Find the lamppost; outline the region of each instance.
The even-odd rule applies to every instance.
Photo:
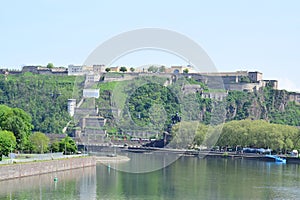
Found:
[[[12,149],[12,140],[11,142],[10,153],[11,163],[13,163]]]
[[[64,150],[65,154],[66,155],[67,155],[66,146],[66,139],[64,143],[65,147],[65,152]]]
[[[21,154],[23,153],[22,148],[22,146],[21,139],[17,139],[18,142],[20,146]]]

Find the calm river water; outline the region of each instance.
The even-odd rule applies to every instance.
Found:
[[[117,165],[112,164],[108,165],[99,164],[95,167],[73,170],[0,182],[0,199],[82,199],[86,200],[91,199],[177,199],[288,199],[300,199],[300,165],[288,164],[281,164],[252,160],[239,159],[209,158],[181,157],[172,163],[172,155],[156,155],[154,153],[150,155],[146,154],[127,154],[132,159],[129,162]],[[57,183],[53,180],[55,176],[59,177]],[[158,167],[169,164],[168,163],[172,164],[162,168]],[[142,170],[146,168],[148,172]]]

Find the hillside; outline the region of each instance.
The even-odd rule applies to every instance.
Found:
[[[158,78],[154,80],[148,77],[133,82],[130,81],[98,83],[95,88],[100,88],[100,98],[96,100],[100,115],[108,118],[108,129],[112,130],[114,126],[118,123],[118,127],[129,129],[137,125],[146,130],[156,128],[158,130],[167,129],[173,115],[177,112],[181,115],[183,119],[194,120],[199,120],[206,124],[212,123],[216,124],[223,121],[222,115],[226,116],[225,121],[248,119],[264,119],[273,123],[300,126],[300,105],[293,102],[289,102],[289,92],[282,90],[275,90],[268,88],[254,92],[248,92],[230,91],[226,99],[219,101],[213,99],[201,98],[201,93],[182,94],[181,88],[182,84],[186,84],[187,80],[178,80],[176,85],[168,84],[166,87],[162,86],[167,80],[163,78]],[[71,119],[67,111],[67,100],[73,97],[74,82],[79,80],[72,76],[36,75],[29,73],[10,76],[6,80],[4,75],[0,75],[0,104],[21,108],[30,114],[32,118],[35,131],[39,131],[47,133],[61,133],[63,128]],[[110,111],[115,108],[119,108],[123,111],[118,119]],[[204,84],[195,81],[189,83],[198,84],[207,91]],[[157,119],[164,119],[164,122],[157,121]],[[128,116],[133,119],[128,121]]]
[[[180,80],[174,85],[169,85],[166,87],[162,87],[161,84],[155,84],[155,82],[159,83],[157,76],[157,80],[146,82],[141,86],[135,81],[112,82],[102,83],[98,85],[101,91],[100,97],[98,100],[98,105],[100,109],[100,113],[109,118],[113,118],[106,109],[113,107],[114,101],[109,101],[116,91],[119,91],[119,94],[127,95],[128,100],[118,104],[125,104],[126,112],[122,112],[121,119],[127,119],[129,115],[135,124],[142,127],[152,128],[157,127],[157,123],[152,120],[151,113],[155,113],[157,118],[166,117],[164,128],[171,122],[171,118],[177,111],[181,115],[183,119],[192,120],[198,120],[206,124],[217,124],[221,122],[226,121],[249,119],[255,120],[262,119],[266,120],[272,123],[296,126],[300,126],[300,105],[289,100],[289,92],[284,90],[276,90],[266,87],[258,91],[251,92],[233,91],[229,91],[227,97],[221,101],[202,97],[200,92],[183,94],[182,87],[185,84],[197,84],[206,91],[215,92],[221,92],[219,91],[209,90],[204,84],[196,81],[186,80]],[[159,116],[162,112],[166,112],[164,116]],[[130,127],[129,123],[126,128]],[[163,78],[160,82],[164,82]],[[162,109],[165,111],[158,111]],[[124,121],[121,123],[124,125]]]
[[[34,127],[33,131],[40,131],[46,133],[62,133],[62,129],[71,119],[67,111],[67,99],[71,98],[72,96],[75,77],[61,76],[37,75],[29,73],[14,75],[9,75],[6,81],[4,76],[0,74],[0,104],[4,104],[13,107],[17,107],[22,109],[31,115]]]

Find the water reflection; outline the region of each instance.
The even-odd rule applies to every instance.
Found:
[[[155,171],[144,173],[132,173],[116,170],[121,167],[133,168],[137,165],[144,166],[155,161],[155,157],[146,157],[139,154],[130,155],[134,161],[126,163],[106,165],[99,164],[95,167],[67,171],[0,182],[0,199],[112,199],[297,199],[300,194],[299,165],[288,164],[286,165],[251,160],[237,159],[209,158],[201,159],[193,157],[182,157],[172,164]],[[58,183],[53,182],[54,176],[58,176]],[[159,161],[161,157],[156,159]]]
[[[271,163],[252,160],[245,160],[219,159],[211,158],[203,159],[188,157],[182,157],[170,166],[154,172],[137,174],[121,172],[113,169],[108,169],[104,166],[97,166],[97,196],[104,196],[110,198],[124,199],[128,197],[135,197],[139,199],[228,199],[270,199],[290,196],[292,197],[300,194],[295,188],[294,181],[298,181],[299,177],[298,171],[299,165],[279,165],[275,163]],[[298,182],[296,188],[300,188]]]
[[[88,167],[77,169],[57,172],[27,177],[17,179],[13,179],[0,182],[0,199],[85,199],[93,194],[95,197],[96,191],[96,167]],[[59,181],[53,181],[56,176]]]
[[[152,152],[150,153],[126,153],[122,154],[130,158],[130,162],[116,163],[111,164],[110,167],[119,171],[127,172],[132,173],[146,173],[155,171],[160,170],[168,166],[181,157],[177,154],[173,153]]]

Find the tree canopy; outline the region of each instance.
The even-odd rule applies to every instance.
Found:
[[[184,73],[186,74],[189,73],[189,69],[184,69],[183,72]]]
[[[1,130],[0,131],[0,162],[2,159],[2,155],[8,156],[8,154],[14,150],[16,146],[16,139],[14,135],[11,131]]]
[[[43,153],[48,151],[49,141],[50,141],[48,137],[44,134],[40,132],[36,132],[32,134],[29,139],[31,147],[32,152],[37,153]]]
[[[59,149],[60,151],[66,153],[64,154],[69,154],[76,153],[77,149],[77,146],[74,140],[71,138],[67,136],[68,137],[66,137],[59,142]]]
[[[24,110],[17,108],[11,108],[5,105],[0,105],[0,128],[3,130],[11,131],[14,135],[18,142],[19,147],[27,144],[28,138],[31,133],[31,131],[33,128],[31,116],[24,111]]]
[[[159,71],[159,68],[153,65],[148,68],[148,72],[150,72],[155,73]]]
[[[72,98],[74,87],[75,77],[69,76],[36,75],[28,72],[29,73],[8,76],[7,80],[3,79],[3,75],[0,75],[0,103],[13,108],[17,107],[23,110],[31,116],[32,122],[30,121],[34,127],[29,130],[38,131],[45,133],[62,133],[62,130],[71,118],[68,113],[67,108],[67,102],[69,98]],[[26,115],[21,115],[23,118],[27,120]],[[14,113],[18,113],[18,109],[14,109]],[[19,122],[15,124],[20,125]],[[20,137],[16,135],[17,139]],[[75,80],[81,80],[79,78]],[[0,113],[3,109],[2,107]],[[26,127],[28,127],[25,122]]]
[[[299,148],[300,132],[298,128],[286,125],[274,124],[269,123],[263,120],[242,120],[238,121],[233,121],[226,123],[223,127],[222,132],[218,141],[216,145],[223,146],[235,146],[240,145],[245,147],[270,148],[274,150],[291,150],[294,148]]]
[[[166,71],[166,67],[162,65],[162,66],[159,67],[158,71],[162,73]]]
[[[196,145],[200,145],[202,144],[204,140],[208,130],[208,126],[201,124],[197,121],[183,121],[179,123],[178,123],[172,127],[172,132],[171,130],[172,136],[172,140],[169,145],[174,148],[187,148]]]
[[[54,66],[53,63],[48,63],[46,67],[51,69],[55,67]]]
[[[128,69],[124,66],[123,65],[120,69],[121,72],[126,72],[127,70]]]
[[[240,146],[244,147],[267,148],[277,151],[281,151],[285,152],[300,148],[300,130],[297,128],[292,126],[276,124],[272,124],[263,120],[240,120],[238,121],[232,121],[228,122],[223,125],[211,126],[204,125],[196,121],[192,122],[187,122],[183,121],[177,124],[172,127],[172,134],[173,138],[170,144],[172,147],[179,148],[185,148],[189,146],[202,145],[210,148],[216,145],[223,147],[233,147]]]
[[[136,71],[135,70],[135,68],[131,67],[130,70],[132,72]]]

